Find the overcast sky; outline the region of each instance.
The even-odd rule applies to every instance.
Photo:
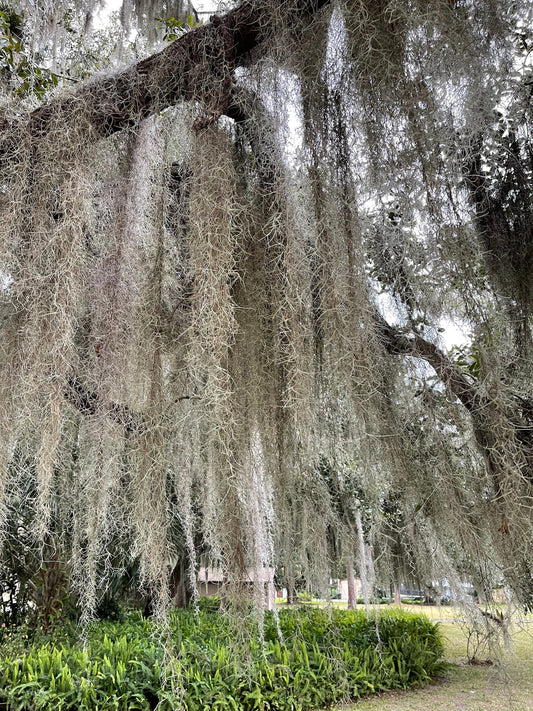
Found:
[[[217,0],[192,0],[192,4],[198,13],[213,13],[216,11],[218,4]],[[122,4],[122,0],[107,0],[105,14],[119,10]]]
[[[206,12],[207,13],[212,13],[216,11],[218,3],[212,0],[193,0],[192,4],[196,11],[200,13]]]

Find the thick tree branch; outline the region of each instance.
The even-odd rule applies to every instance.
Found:
[[[46,135],[56,116],[68,116],[70,121],[76,121],[78,117],[88,124],[101,136],[108,136],[182,101],[195,100],[208,102],[210,110],[223,112],[230,101],[231,73],[235,67],[243,64],[250,52],[267,38],[272,30],[262,3],[248,1],[223,16],[212,16],[211,22],[186,33],[163,50],[111,77],[88,82],[73,94],[58,97],[32,113],[30,121],[30,133],[37,137]],[[295,12],[294,22],[308,22],[320,8],[328,4],[330,0],[301,0]]]
[[[82,416],[92,416],[98,413],[104,406],[98,394],[94,391],[88,390],[76,377],[70,377],[64,392],[65,400],[71,404]],[[149,428],[149,422],[143,413],[135,411],[124,405],[111,402],[103,411],[111,420],[122,426],[128,434],[140,434]],[[174,399],[174,403],[197,399],[195,395],[183,395]]]
[[[99,410],[101,406],[100,398],[97,393],[86,389],[78,379],[74,378],[70,378],[65,391],[65,399],[79,411],[82,415],[87,416],[95,415]],[[133,411],[128,407],[111,402],[105,413],[115,422],[123,426],[126,432],[130,433],[134,432],[139,433],[145,428],[145,421],[142,414]]]
[[[514,408],[508,403],[502,406],[489,398],[480,395],[475,384],[434,344],[416,334],[406,336],[387,323],[380,314],[376,314],[379,332],[385,349],[392,355],[406,355],[421,359],[431,365],[450,393],[456,397],[470,414],[475,438],[495,478],[496,490],[500,490],[500,474],[502,463],[508,455],[528,480],[533,481],[533,405],[527,400],[516,398],[517,403]],[[507,435],[502,441],[501,434],[502,421]],[[505,451],[509,445],[513,447],[513,451]]]
[[[390,325],[378,314],[377,318],[382,342],[389,353],[395,355],[407,355],[424,360],[432,366],[439,378],[454,396],[458,398],[467,410],[471,413],[478,409],[480,405],[479,398],[475,388],[466,375],[463,374],[437,346],[418,335],[406,336]]]

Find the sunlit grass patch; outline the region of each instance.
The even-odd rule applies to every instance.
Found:
[[[443,622],[441,626],[445,641],[446,657],[451,666],[442,678],[427,687],[403,692],[387,692],[376,697],[364,699],[348,707],[337,707],[357,711],[423,711],[434,710],[489,711],[494,709],[509,711],[531,711],[533,707],[533,623],[515,624],[511,631],[511,645],[505,650],[501,661],[489,660],[496,663],[472,665],[467,663],[467,651],[465,631],[459,623]]]

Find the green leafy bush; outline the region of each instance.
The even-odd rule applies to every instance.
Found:
[[[391,603],[391,599],[389,598],[373,597],[369,599],[369,603],[373,605],[385,604],[389,604]],[[366,604],[364,598],[357,598],[356,603],[360,605]]]
[[[110,595],[105,595],[98,604],[96,610],[96,615],[99,620],[111,620],[122,621],[124,618],[124,610],[118,599]]]
[[[218,612],[221,607],[221,597],[218,595],[208,597],[199,597],[196,601],[196,603],[191,602],[190,607],[193,610],[195,605],[196,605],[199,610],[209,612]]]
[[[28,711],[32,709],[93,710],[122,709],[126,710],[158,708],[164,711],[183,709],[190,711],[219,710],[296,711],[324,707],[386,689],[403,688],[426,681],[441,671],[443,649],[438,627],[425,618],[398,611],[369,616],[360,611],[301,609],[281,611],[278,621],[270,612],[265,617],[263,642],[250,622],[250,638],[244,655],[232,641],[231,621],[228,617],[211,612],[178,611],[171,619],[173,653],[171,664],[174,682],[163,671],[163,650],[155,637],[152,623],[132,614],[122,622],[99,622],[90,630],[87,647],[83,650],[68,641],[64,634],[40,644],[7,644],[0,665],[0,704],[13,711]]]

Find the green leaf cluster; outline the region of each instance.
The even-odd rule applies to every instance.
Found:
[[[199,25],[199,23],[195,22],[193,15],[189,14],[186,22],[177,19],[173,17],[162,18],[158,17],[155,18],[158,23],[157,29],[163,31],[163,40],[166,42],[171,42],[177,39],[184,34]]]
[[[453,346],[449,354],[454,363],[462,369],[467,374],[476,380],[480,377],[482,366],[481,353],[479,349],[476,345],[464,345],[460,346]]]

